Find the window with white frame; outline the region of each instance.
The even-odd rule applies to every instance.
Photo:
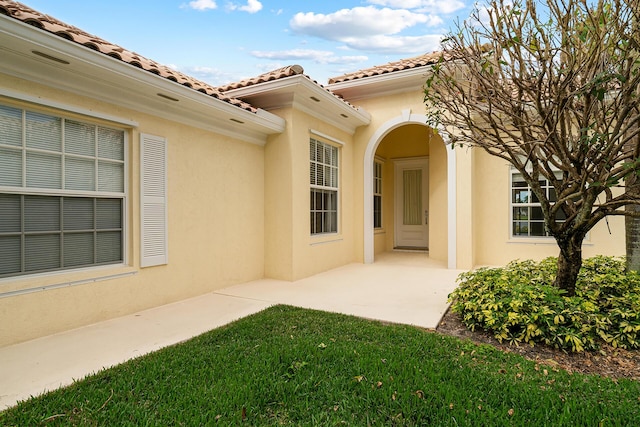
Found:
[[[338,229],[339,153],[338,147],[310,138],[310,231],[312,235],[331,233],[337,233]]]
[[[0,219],[0,277],[4,277],[90,266],[120,263],[124,261],[123,219],[125,208],[125,151],[126,135],[124,130],[112,128],[4,105],[0,105]]]
[[[373,190],[374,194],[373,199],[373,218],[374,228],[382,228],[382,171],[383,165],[381,161],[375,160],[374,163],[374,175]]]
[[[512,225],[512,237],[548,237],[549,233],[545,225],[544,217],[538,197],[532,192],[530,187],[519,172],[512,170],[511,175],[511,203]],[[542,179],[540,184],[548,200],[552,203],[557,201],[555,190],[548,180]],[[560,211],[556,220],[561,221],[565,220],[564,214]]]

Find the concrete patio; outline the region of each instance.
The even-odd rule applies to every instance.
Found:
[[[446,270],[446,265],[429,259],[426,253],[394,252],[378,255],[374,264],[351,264],[295,282],[266,279],[238,285],[186,300],[0,349],[0,410],[15,405],[18,401],[67,385],[92,373],[192,337],[277,304],[283,304],[360,316],[366,318],[430,328],[436,327],[447,308],[447,296],[455,287],[455,280],[460,270]]]

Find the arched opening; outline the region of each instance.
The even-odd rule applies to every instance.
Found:
[[[374,263],[376,253],[400,247],[428,250],[431,258],[443,261],[450,268],[456,268],[456,202],[455,151],[447,147],[447,135],[433,130],[427,126],[423,115],[412,114],[407,109],[402,115],[383,124],[369,140],[364,157],[364,183],[371,183],[364,186],[364,263]],[[414,188],[422,188],[423,199],[408,200]]]

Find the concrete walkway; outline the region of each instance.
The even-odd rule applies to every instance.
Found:
[[[428,259],[427,254],[394,252],[378,255],[374,264],[351,264],[295,282],[265,279],[226,288],[198,297],[11,346],[0,348],[0,410],[15,405],[18,401],[67,385],[92,373],[153,351],[185,340],[276,304],[283,304],[349,314],[367,318],[431,328],[436,327],[447,308],[447,296],[455,288],[455,279],[460,271],[446,269],[445,265]]]

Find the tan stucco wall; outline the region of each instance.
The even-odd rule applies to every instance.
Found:
[[[289,108],[271,111],[287,120],[287,128],[284,134],[272,137],[265,148],[266,173],[265,177],[266,223],[265,248],[265,271],[267,277],[285,280],[296,280],[355,261],[354,252],[354,186],[351,166],[353,162],[353,142],[350,134],[304,112]],[[311,236],[309,219],[310,195],[309,168],[309,143],[310,137],[340,147],[339,225],[337,234]]]
[[[0,76],[0,86],[28,95],[37,96],[75,107],[138,122],[138,128],[128,130],[128,191],[126,227],[127,253],[126,266],[102,267],[20,277],[0,279],[0,293],[88,281],[82,284],[0,298],[0,323],[8,327],[0,328],[0,346],[72,328],[212,291],[223,287],[264,277],[264,148],[194,128],[19,80],[8,76]],[[165,137],[168,141],[168,265],[140,269],[139,178],[139,133],[146,133]],[[111,275],[123,275],[119,278],[106,279]],[[58,116],[71,115],[58,110]],[[18,104],[29,109],[27,102]],[[91,122],[91,117],[80,117]]]
[[[492,156],[478,149],[474,149],[473,176],[473,203],[474,207],[473,228],[475,232],[474,245],[474,265],[502,265],[514,259],[531,259],[538,260],[550,256],[557,256],[559,250],[553,238],[512,238],[510,228],[510,192],[509,188],[510,168],[508,162]],[[624,219],[620,217],[609,217],[610,235],[605,221],[601,221],[589,234],[583,245],[583,257],[589,257],[601,254],[624,256],[625,249]]]

